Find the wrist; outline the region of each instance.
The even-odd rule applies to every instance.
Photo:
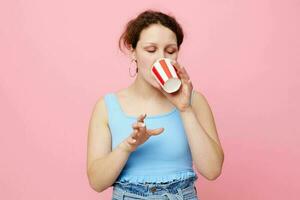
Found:
[[[130,154],[133,152],[131,149],[129,144],[123,141],[123,142],[118,145],[117,148],[117,149],[123,153]]]

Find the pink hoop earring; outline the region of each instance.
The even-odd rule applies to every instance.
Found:
[[[131,70],[131,65],[129,68],[129,74],[131,77],[135,77],[138,72],[138,68],[136,65],[136,70],[134,71],[136,71],[134,75],[132,75]],[[131,60],[131,64],[132,66],[132,62],[135,61],[136,63],[136,60],[134,59]]]

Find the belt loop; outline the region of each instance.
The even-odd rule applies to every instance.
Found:
[[[179,196],[180,200],[184,200],[183,197],[182,189],[180,188],[177,189]]]
[[[121,200],[124,200],[125,198],[125,193],[126,192],[122,191],[121,198]]]
[[[185,200],[183,198],[183,194],[180,188],[178,190],[177,188],[178,194],[172,194],[167,192],[161,195],[162,196],[167,196],[169,200]]]

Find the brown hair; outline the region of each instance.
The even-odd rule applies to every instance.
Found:
[[[137,17],[129,21],[126,26],[124,31],[120,37],[119,40],[119,47],[122,52],[122,43],[125,47],[125,48],[129,50],[131,46],[134,50],[135,49],[140,36],[141,31],[146,28],[152,24],[160,24],[168,28],[174,32],[176,36],[178,49],[179,49],[181,44],[182,44],[184,36],[183,31],[180,25],[176,20],[175,17],[168,15],[158,11],[150,10],[146,10],[138,15]]]

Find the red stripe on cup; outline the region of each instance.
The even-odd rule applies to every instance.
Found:
[[[156,68],[154,67],[153,66],[152,70],[155,75],[158,79],[163,86],[165,82],[163,79],[160,75]]]
[[[167,76],[168,78],[172,78],[172,76],[171,72],[170,72],[168,67],[165,61],[166,60],[160,60],[159,62],[162,67],[162,68]]]

